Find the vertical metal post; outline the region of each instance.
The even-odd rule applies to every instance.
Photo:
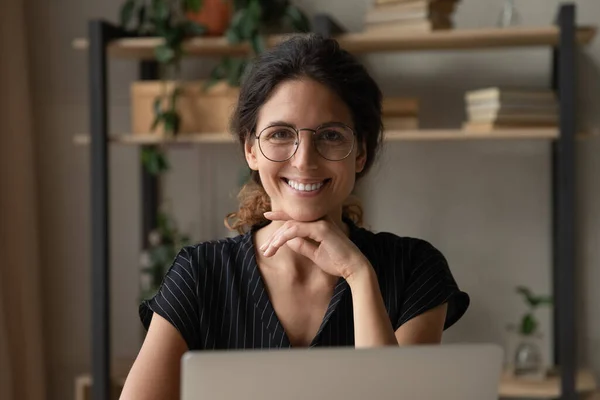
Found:
[[[109,319],[110,315],[109,302],[109,221],[108,202],[109,198],[108,173],[107,133],[108,129],[106,51],[107,36],[104,23],[100,21],[90,21],[89,27],[90,107],[91,128],[91,199],[92,221],[92,369],[92,399],[97,400],[105,400],[109,398],[110,384],[110,338]]]
[[[110,330],[109,253],[109,202],[108,149],[107,66],[107,45],[111,39],[120,35],[118,29],[100,20],[92,20],[88,24],[89,42],[89,62],[90,74],[89,78],[91,151],[91,224],[92,254],[91,261],[92,313],[91,317],[92,325],[92,400],[108,400],[110,393]]]
[[[555,303],[558,334],[558,358],[560,362],[562,399],[569,400],[576,399],[575,381],[577,369],[576,322],[576,314],[575,297],[576,293],[575,220],[575,202],[576,178],[575,167],[576,105],[576,93],[577,79],[576,75],[575,6],[571,4],[561,5],[557,21],[560,31],[557,57],[558,61],[557,79],[560,114],[560,134],[556,144],[554,163],[553,192],[554,238],[554,250],[555,272],[554,279],[556,283]]]
[[[157,227],[157,219],[159,204],[159,186],[158,177],[152,175],[141,165],[141,206],[142,228],[142,246],[146,247],[149,245],[148,240],[148,236],[151,231]],[[141,61],[140,66],[139,75],[141,80],[153,80],[157,79],[159,75],[158,68],[158,63],[155,61]]]
[[[558,290],[558,246],[559,240],[557,226],[558,215],[557,211],[558,207],[558,198],[557,200],[558,190],[557,180],[558,172],[557,168],[558,158],[558,145],[557,141],[550,141],[551,172],[551,225],[552,239],[551,243],[552,253],[552,290],[555,300],[553,307],[553,351],[554,365],[560,365],[559,348],[560,337],[559,330],[559,320],[557,298]],[[552,49],[552,64],[551,87],[555,93],[559,93],[559,57],[560,51],[558,45]]]

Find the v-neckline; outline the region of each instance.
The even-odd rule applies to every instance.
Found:
[[[252,295],[255,302],[255,306],[260,313],[260,318],[272,335],[272,339],[275,343],[279,340],[279,348],[291,348],[292,344],[274,309],[261,272],[258,266],[256,249],[253,234],[262,226],[254,226],[245,234],[251,236],[247,240],[254,255],[249,265],[251,269],[251,279]],[[318,330],[316,334],[309,345],[309,349],[319,344],[321,337],[323,331],[345,293],[349,287],[345,279],[341,276],[337,282],[325,313]],[[354,242],[356,228],[352,222],[345,219],[349,229],[349,239]]]

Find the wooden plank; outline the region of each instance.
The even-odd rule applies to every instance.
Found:
[[[336,36],[341,46],[352,53],[361,54],[380,52],[430,50],[473,49],[504,47],[545,46],[557,45],[559,35],[558,28],[553,26],[546,27],[518,27],[502,29],[498,28],[480,29],[462,29],[439,31],[424,33],[391,34],[387,33],[348,33]],[[250,48],[247,43],[236,45],[229,44],[225,37],[200,37],[187,40],[184,44],[185,51],[190,55],[205,56],[243,55],[248,53]],[[149,59],[154,58],[154,48],[163,43],[163,39],[155,37],[149,38],[126,38],[115,40],[109,47],[109,53],[114,57]],[[589,44],[596,34],[596,27],[578,27],[577,37],[579,44]],[[88,43],[86,38],[81,38],[73,40],[73,47],[80,50],[87,49]],[[273,46],[289,36],[283,35],[277,35],[267,38],[267,46]]]
[[[458,129],[436,130],[415,130],[387,131],[384,135],[385,141],[411,141],[480,140],[552,140],[558,137],[558,129],[545,128],[522,130],[518,129],[504,130],[482,133],[470,132]],[[220,143],[229,144],[235,143],[233,136],[226,133],[203,133],[199,134],[183,134],[173,139],[166,139],[158,135],[148,134],[131,134],[115,135],[110,138],[112,143],[128,145],[171,144],[216,144]],[[89,145],[89,134],[77,134],[73,140],[76,145]]]
[[[388,131],[384,133],[385,141],[432,141],[455,140],[502,140],[515,139],[519,140],[530,139],[540,139],[549,140],[558,138],[558,129],[523,129],[501,130],[483,133],[466,131],[458,129],[456,130],[448,129],[450,130],[417,130],[395,131]]]
[[[552,376],[540,382],[521,380],[515,379],[505,372],[502,377],[499,386],[499,397],[506,397],[533,398],[559,398],[561,394],[560,383],[560,376]],[[576,379],[576,390],[580,393],[588,393],[596,390],[597,386],[596,380],[592,372],[588,370],[582,370],[578,372]]]

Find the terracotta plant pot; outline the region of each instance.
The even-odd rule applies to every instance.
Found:
[[[187,18],[207,26],[207,35],[212,36],[219,36],[224,34],[228,27],[231,19],[233,7],[230,0],[204,0],[202,7],[198,13],[188,13]]]

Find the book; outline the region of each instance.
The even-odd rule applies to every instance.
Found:
[[[397,97],[385,96],[382,101],[382,113],[384,116],[417,116],[419,109],[419,100],[415,98]]]
[[[550,108],[491,108],[487,109],[485,108],[477,107],[475,108],[467,108],[467,114],[470,120],[476,121],[477,120],[491,120],[503,118],[506,119],[527,119],[544,121],[549,120],[556,120],[558,114],[556,109]]]
[[[525,124],[529,125],[534,124],[556,124],[558,121],[558,114],[545,115],[519,114],[512,114],[497,115],[487,114],[489,115],[481,114],[475,115],[469,118],[469,122],[488,122],[508,124]]]
[[[496,130],[522,130],[526,129],[547,128],[556,128],[557,124],[548,123],[546,124],[541,123],[531,124],[520,124],[508,123],[486,122],[465,122],[463,125],[463,129],[467,131],[476,132],[490,132]]]
[[[487,101],[467,103],[467,111],[472,113],[485,112],[489,112],[493,111],[501,113],[511,112],[524,113],[529,112],[538,114],[553,114],[558,112],[558,105],[556,101],[540,102],[533,103],[531,102],[501,102],[493,100],[491,101]]]
[[[371,10],[384,13],[391,12],[407,13],[414,12],[432,12],[432,11],[450,14],[454,12],[456,7],[456,1],[452,0],[448,0],[432,2],[425,0],[414,0],[410,1],[405,1],[397,3],[385,4],[375,4]]]
[[[383,122],[384,130],[415,130],[419,128],[419,122],[416,116],[411,117],[393,116],[391,117],[383,117],[382,122]]]
[[[540,89],[510,88],[493,87],[465,92],[465,99],[468,104],[487,102],[496,102],[501,104],[506,103],[539,104],[551,104],[556,102],[556,96],[554,92],[550,90]]]
[[[418,20],[431,20],[435,21],[440,20],[449,20],[451,16],[451,13],[425,10],[406,12],[390,12],[374,10],[369,10],[366,15],[365,20],[365,24],[375,24],[396,21],[400,22]]]
[[[452,29],[453,25],[451,21],[445,21],[441,22],[439,21],[417,20],[418,21],[404,22],[397,22],[397,21],[374,24],[366,24],[364,28],[364,32],[372,34],[384,34],[423,33],[440,30]]]
[[[420,0],[374,0],[373,5],[376,7],[384,5],[393,5],[397,4],[414,3]],[[450,0],[427,0],[428,3],[433,3],[449,1]],[[460,0],[456,0],[457,3]]]

